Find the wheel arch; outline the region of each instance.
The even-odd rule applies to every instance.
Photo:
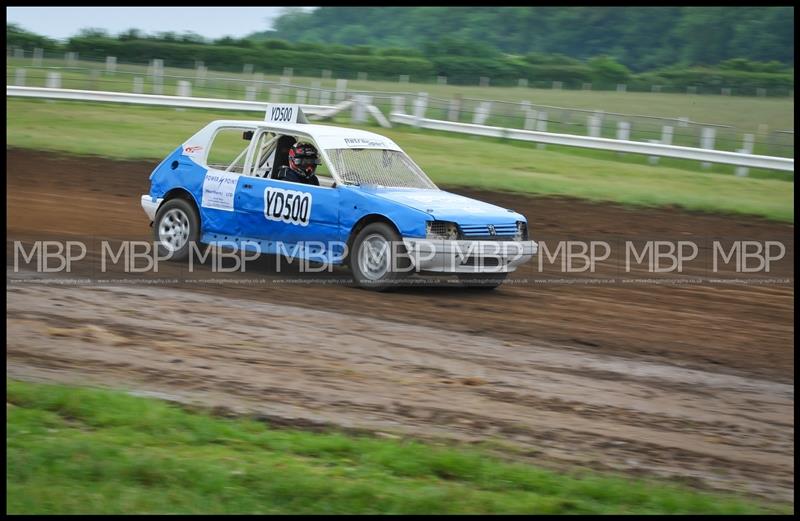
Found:
[[[199,220],[201,220],[201,216],[198,205],[194,197],[189,190],[181,187],[175,187],[166,192],[163,197],[163,200],[157,209],[156,212],[168,201],[174,199],[183,199],[190,203],[193,207]]]
[[[391,219],[381,214],[371,213],[361,217],[352,227],[346,243],[347,247],[347,257],[349,260],[350,252],[352,251],[353,243],[359,232],[370,224],[378,222],[385,223],[392,227],[395,232],[398,236],[402,237],[398,227]]]

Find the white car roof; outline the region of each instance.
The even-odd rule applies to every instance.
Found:
[[[402,150],[399,146],[387,137],[371,132],[357,129],[327,125],[299,123],[289,123],[283,124],[254,120],[216,120],[206,126],[184,143],[184,147],[198,146],[207,146],[209,141],[217,130],[224,127],[259,128],[274,130],[278,132],[293,135],[309,137],[315,141],[319,147],[326,149],[359,148],[371,148],[397,150]]]

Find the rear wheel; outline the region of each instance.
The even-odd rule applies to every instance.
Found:
[[[506,280],[508,273],[459,273],[458,278],[462,285],[465,287],[490,290],[496,289],[498,287]]]
[[[406,275],[411,262],[405,255],[405,250],[401,243],[401,238],[390,225],[380,222],[375,222],[364,227],[357,235],[353,243],[353,248],[350,254],[350,264],[354,281],[358,287],[378,291],[382,291],[397,285]]]
[[[188,258],[190,251],[191,244],[196,243],[199,238],[199,218],[193,204],[183,199],[176,198],[166,201],[157,211],[153,226],[155,240],[159,251],[159,256],[165,257],[171,253],[169,260],[182,261]]]

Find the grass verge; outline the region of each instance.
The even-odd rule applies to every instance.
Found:
[[[277,429],[246,419],[225,419],[188,411],[161,401],[108,391],[7,381],[7,513],[545,513],[790,513],[791,505],[764,505],[746,500],[659,484],[594,474],[565,475],[527,465],[504,462],[475,450],[401,440]]]
[[[692,171],[665,165],[649,165],[622,160],[613,153],[587,151],[566,153],[560,148],[552,147],[542,150],[531,144],[512,143],[477,137],[447,135],[404,128],[382,129],[369,128],[393,139],[404,148],[437,183],[449,186],[460,186],[546,195],[561,195],[640,206],[676,206],[692,210],[753,215],[793,223],[793,180],[746,177]],[[89,103],[7,99],[7,146],[97,155],[120,159],[152,159],[154,167],[167,153],[213,119],[259,119],[257,114],[202,110],[177,111],[173,108],[128,106]]]

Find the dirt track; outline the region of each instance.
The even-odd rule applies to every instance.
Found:
[[[30,379],[94,383],[169,395],[177,399],[261,414],[275,421],[331,424],[354,428],[479,440],[503,440],[544,463],[571,464],[690,479],[700,485],[793,500],[793,251],[768,275],[791,280],[785,284],[587,284],[592,280],[620,277],[620,259],[612,257],[593,274],[562,283],[555,267],[538,274],[533,264],[494,294],[450,288],[415,288],[377,295],[337,284],[304,283],[307,275],[275,273],[273,260],[258,261],[256,275],[270,283],[240,284],[254,274],[214,274],[217,283],[144,285],[77,285],[25,283],[31,275],[8,273],[8,375]],[[150,239],[138,195],[147,192],[152,163],[116,162],[10,150],[7,156],[7,265],[13,264],[12,240],[56,239],[61,240]],[[749,218],[692,214],[675,210],[633,210],[572,200],[483,193],[478,197],[527,214],[534,239],[578,238],[595,240],[712,238],[774,240],[793,246],[793,226]],[[701,261],[682,277],[708,277],[707,262]],[[182,276],[181,268],[165,264],[161,277]],[[71,276],[100,278],[95,269],[79,268]],[[322,279],[331,282],[345,275],[336,272]]]

